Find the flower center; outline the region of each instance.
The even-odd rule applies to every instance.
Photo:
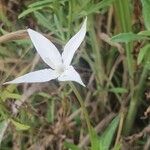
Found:
[[[63,65],[59,65],[56,69],[56,71],[58,74],[62,74],[64,72],[65,68]]]

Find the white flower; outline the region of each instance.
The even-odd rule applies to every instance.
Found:
[[[35,47],[38,53],[46,64],[47,64],[52,68],[44,69],[28,73],[13,80],[5,83],[4,84],[24,83],[26,83],[45,82],[54,79],[58,78],[59,81],[73,81],[77,82],[83,86],[85,86],[85,85],[82,81],[79,74],[76,71],[70,64],[72,60],[73,56],[75,52],[79,47],[85,36],[86,32],[86,26],[87,18],[86,18],[81,28],[67,43],[64,48],[64,50],[61,55],[53,43],[39,33],[31,29],[28,29],[27,31],[31,39],[31,40]]]

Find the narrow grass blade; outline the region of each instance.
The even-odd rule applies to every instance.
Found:
[[[131,33],[133,32],[128,32],[130,33],[121,33],[112,37],[111,39],[113,42],[117,42],[128,43],[134,41],[142,40],[147,39],[149,38],[147,37],[142,35]]]
[[[68,142],[65,141],[64,143],[64,147],[70,150],[80,150],[75,144]]]
[[[8,124],[8,120],[3,120],[5,121],[0,122],[0,144],[1,144],[4,134]]]
[[[144,20],[145,26],[149,31],[150,29],[150,12],[149,14],[150,6],[150,0],[141,0],[143,9],[142,8]]]
[[[119,120],[120,120],[119,116],[118,116],[114,119],[113,120],[101,136],[100,139],[100,150],[109,150],[110,148],[110,146],[111,144],[115,133],[118,125],[119,124]]]

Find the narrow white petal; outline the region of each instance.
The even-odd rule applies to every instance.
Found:
[[[68,41],[64,48],[64,50],[62,54],[63,61],[65,66],[69,66],[72,60],[74,54],[76,50],[77,50],[84,38],[86,33],[86,26],[87,18],[86,18],[80,30]]]
[[[49,81],[58,77],[59,76],[58,73],[57,74],[54,70],[50,69],[42,69],[44,70],[40,70],[32,72],[29,73],[19,77],[11,81],[3,83],[6,84],[10,84],[25,83],[29,83],[44,82]]]
[[[27,30],[32,42],[34,45],[37,51],[45,63],[47,63],[51,68],[56,69],[57,66],[61,64],[62,64],[62,59],[60,54],[58,50],[55,46],[54,44],[41,34],[31,29],[27,29]]]
[[[69,66],[68,69],[65,70],[58,78],[59,81],[73,81],[77,82],[83,86],[85,87],[85,85],[82,81],[80,76],[72,66]]]

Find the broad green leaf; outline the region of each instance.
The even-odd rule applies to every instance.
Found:
[[[146,62],[147,61],[150,60],[149,58],[150,54],[150,44],[145,45],[142,49],[141,47],[140,51],[138,55],[137,62],[139,65],[143,60],[144,62],[144,58]]]
[[[16,127],[17,130],[27,130],[31,127],[30,126],[20,123],[12,119],[11,120],[12,124]]]
[[[64,143],[64,147],[70,150],[80,150],[75,144],[68,142],[65,141]]]
[[[127,89],[120,87],[115,87],[117,88],[113,88],[109,89],[110,92],[117,93],[127,93],[129,91]]]
[[[7,120],[3,120],[5,121],[0,122],[0,144],[1,144],[4,134],[7,128],[8,124],[9,121]]]
[[[141,40],[148,39],[148,37],[142,35],[131,33],[133,32],[128,32],[130,33],[121,33],[112,37],[111,40],[114,42],[119,42],[128,43],[129,42]]]
[[[118,115],[117,117],[113,119],[113,120],[109,125],[102,135],[100,137],[100,146],[101,146],[100,150],[110,150],[110,146],[113,140],[114,135],[118,126],[120,118],[119,117]]]
[[[149,31],[150,29],[150,0],[141,0],[142,4],[142,8],[143,6],[142,11],[144,19],[145,26]]]

